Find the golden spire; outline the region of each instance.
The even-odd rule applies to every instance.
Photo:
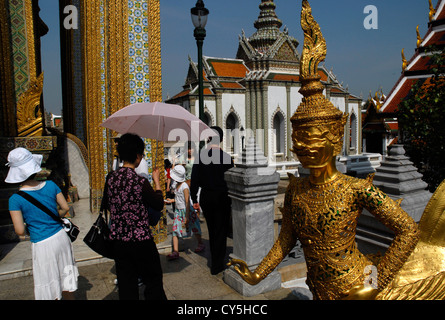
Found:
[[[306,124],[314,125],[338,122],[344,126],[346,122],[347,117],[330,102],[323,94],[324,87],[320,80],[321,80],[318,69],[319,63],[325,60],[327,50],[326,43],[319,26],[312,14],[312,10],[307,0],[303,0],[301,16],[301,25],[304,32],[304,46],[300,63],[300,73],[302,85],[300,92],[304,97],[302,102],[291,120],[294,126]]]
[[[419,24],[416,28],[417,38],[417,48],[420,48],[421,44],[422,44],[423,40],[420,35],[419,28]]]
[[[430,23],[432,21],[434,16],[436,12],[436,11],[432,3],[432,0],[429,0],[429,19]]]

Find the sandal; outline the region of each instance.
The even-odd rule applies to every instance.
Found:
[[[198,246],[194,251],[195,253],[199,253],[204,251],[205,249],[205,245],[203,244],[199,244]]]
[[[170,254],[167,257],[168,260],[170,261],[175,260],[179,258],[179,252],[174,252]]]

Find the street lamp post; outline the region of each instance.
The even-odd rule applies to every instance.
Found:
[[[206,36],[206,32],[205,28],[207,21],[209,10],[205,8],[203,0],[198,0],[195,7],[191,9],[192,21],[195,28],[194,32],[194,36],[196,40],[198,49],[198,68],[199,90],[199,117],[201,121],[204,121],[204,100],[203,85],[203,68],[202,59],[203,55],[202,51],[203,47],[203,43]]]

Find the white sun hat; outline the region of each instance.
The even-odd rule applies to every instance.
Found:
[[[43,155],[34,155],[26,149],[22,148],[17,148],[10,152],[8,156],[8,162],[6,166],[10,167],[7,177],[5,180],[6,183],[14,184],[21,183],[25,181],[34,174],[39,173],[41,170],[42,172],[41,165],[43,159]]]
[[[185,182],[186,180],[186,173],[185,168],[181,165],[176,165],[173,170],[172,169],[170,175],[172,179],[179,183]]]

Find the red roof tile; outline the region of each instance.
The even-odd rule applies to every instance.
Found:
[[[183,90],[183,91],[179,93],[172,98],[170,99],[176,99],[182,97],[183,97],[189,94],[191,90]]]
[[[328,75],[321,69],[320,68],[318,72],[321,77],[321,81],[327,81],[328,79]]]
[[[437,21],[444,19],[445,19],[445,9],[441,10],[441,11],[437,17],[436,20]],[[442,1],[438,1],[438,2],[436,10],[440,7],[440,2]]]
[[[420,58],[417,61],[408,71],[425,71],[431,67],[431,56],[424,56]]]
[[[214,94],[210,89],[206,88],[205,87],[203,91],[204,95],[213,95]]]
[[[290,75],[280,74],[276,74],[275,76],[274,74],[273,80],[282,81],[291,81],[298,82],[300,81],[300,77],[297,75]]]
[[[441,45],[445,44],[445,31],[439,31],[441,32],[436,32],[428,41],[425,45],[425,47],[427,47],[434,44],[435,45]]]
[[[397,144],[398,144],[399,140],[398,142],[398,137],[396,137],[390,144],[390,146]]]
[[[217,76],[222,77],[226,77],[243,78],[245,77],[248,70],[244,64],[240,62],[230,61],[208,61],[208,62],[213,68]]]
[[[394,97],[389,105],[385,108],[384,112],[387,113],[393,113],[398,111],[398,105],[408,97],[411,89],[416,83],[417,81],[421,81],[423,89],[427,89],[431,84],[431,78],[422,78],[420,79],[414,78],[410,79],[407,79],[403,86],[399,89],[397,93]]]
[[[344,93],[344,91],[339,88],[333,87],[335,88],[331,88],[331,93]]]
[[[395,95],[392,99],[390,103],[385,108],[384,112],[387,113],[393,113],[397,111],[398,110],[398,106],[408,95],[412,87],[417,81],[419,79],[407,79],[403,84],[401,88],[397,91]]]
[[[243,88],[239,83],[233,82],[221,82],[221,86],[224,88],[242,89]]]
[[[397,131],[398,131],[399,127],[399,124],[395,122],[391,123],[386,123],[386,124],[390,130]]]

